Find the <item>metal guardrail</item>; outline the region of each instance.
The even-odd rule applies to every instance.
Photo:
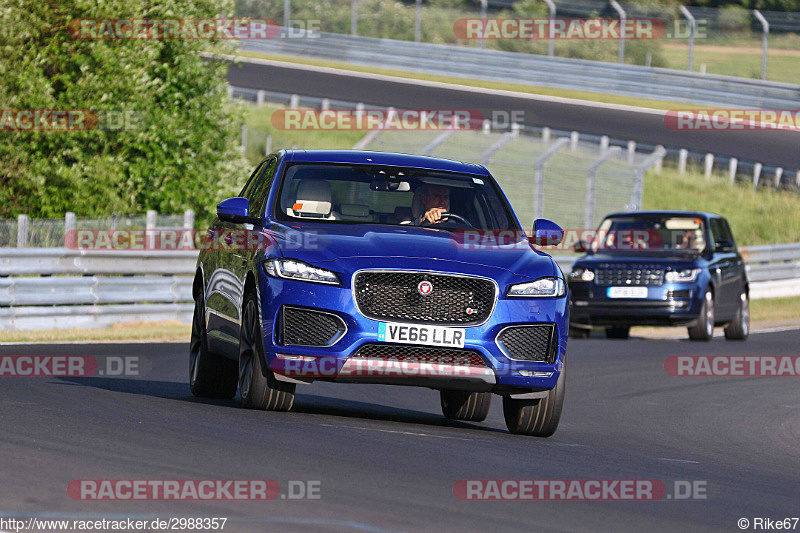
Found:
[[[0,249],[0,329],[32,330],[101,327],[126,322],[149,322],[171,320],[189,323],[192,315],[192,281],[198,252],[192,251],[104,251],[77,251],[61,248],[34,248],[12,249]],[[800,295],[800,243],[781,245],[745,247],[742,252],[748,262],[752,298]],[[568,274],[577,256],[554,256],[563,271]]]
[[[518,53],[450,45],[424,43],[320,33],[318,38],[278,39],[267,41],[246,41],[244,51],[303,56],[369,66],[458,77],[476,78],[499,82],[531,84],[550,87],[597,91],[628,96],[657,98],[675,101],[742,108],[795,109],[800,103],[800,85],[665,69]]]

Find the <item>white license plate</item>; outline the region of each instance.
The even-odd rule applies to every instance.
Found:
[[[465,328],[456,328],[428,325],[415,325],[392,323],[380,323],[378,331],[378,340],[385,342],[393,342],[418,344],[432,346],[440,346],[460,348],[464,348]]]
[[[648,294],[648,290],[647,287],[609,287],[607,290],[607,294],[608,298],[647,298]]]

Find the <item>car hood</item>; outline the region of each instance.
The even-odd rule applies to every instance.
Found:
[[[398,268],[444,270],[478,274],[482,269],[485,275],[491,275],[491,270],[501,270],[526,279],[556,275],[557,270],[549,256],[532,248],[528,241],[520,241],[510,246],[499,247],[495,246],[471,247],[465,246],[458,236],[448,231],[412,226],[399,226],[368,224],[343,225],[339,224],[289,224],[273,223],[270,229],[283,255],[313,264],[334,263],[330,268],[341,269],[346,265],[350,266],[346,270],[365,268]]]
[[[573,268],[578,267],[586,268],[597,267],[602,267],[608,265],[654,265],[659,267],[675,269],[697,267],[701,259],[700,255],[692,254],[688,254],[650,253],[638,252],[634,254],[604,253],[598,253],[583,256],[575,262]]]

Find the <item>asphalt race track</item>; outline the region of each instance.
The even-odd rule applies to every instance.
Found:
[[[488,420],[481,424],[448,422],[440,415],[438,393],[427,389],[366,385],[315,384],[300,388],[293,413],[244,410],[236,401],[199,401],[190,395],[187,382],[187,347],[183,344],[82,344],[0,346],[0,355],[91,355],[102,362],[105,356],[138,356],[140,377],[0,377],[0,480],[0,517],[145,517],[205,516],[230,518],[224,531],[696,531],[703,530],[738,531],[737,519],[760,517],[779,519],[800,516],[800,394],[798,377],[672,377],[665,372],[664,361],[669,355],[798,355],[800,330],[754,335],[742,344],[717,338],[710,342],[592,339],[570,341],[566,406],[559,431],[548,440],[507,434],[496,396]],[[275,479],[283,492],[290,480],[319,481],[321,499],[259,502],[126,501],[90,502],[70,499],[66,490],[70,481],[80,479]],[[675,480],[706,482],[706,500],[504,502],[458,500],[452,490],[459,479],[657,479],[672,487]]]
[[[473,90],[467,86],[462,89],[427,86],[398,78],[370,77],[344,71],[323,71],[277,63],[267,64],[240,63],[229,69],[228,80],[233,86],[355,102],[378,106],[393,106],[400,109],[461,109],[478,110],[486,117],[491,117],[493,111],[523,111],[526,125],[547,126],[556,129],[596,134],[677,148],[689,148],[694,151],[714,153],[791,169],[800,168],[800,137],[796,131],[778,130],[750,131],[721,130],[713,131],[672,131],[665,126],[663,115],[658,113],[645,113],[611,107],[571,103]]]

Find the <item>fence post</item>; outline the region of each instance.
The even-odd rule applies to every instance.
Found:
[[[351,36],[357,36],[357,0],[351,0]]]
[[[800,169],[797,170],[796,176],[795,183],[797,187],[800,187]]]
[[[775,173],[775,179],[774,184],[776,188],[780,188],[783,171],[783,167],[777,167]]]
[[[631,199],[630,210],[636,210],[641,209],[643,203],[644,185],[644,176],[648,168],[654,164],[658,164],[666,154],[666,150],[661,146],[657,146],[655,150],[636,168],[634,186]]]
[[[543,213],[544,179],[544,165],[548,159],[555,155],[557,151],[571,141],[566,138],[558,138],[550,147],[537,157],[534,163],[534,218],[541,218]]]
[[[660,175],[663,165],[663,156],[666,152],[664,147],[661,145],[656,145],[655,149],[653,153],[662,153],[662,156],[655,159],[654,163],[655,165],[655,172]]]
[[[489,134],[491,131],[491,121],[488,119],[484,119],[482,125],[482,132],[485,134]]]
[[[556,16],[556,6],[553,0],[544,0],[547,5],[549,9],[550,19],[548,25],[548,56],[553,58],[554,54],[554,29],[553,22]]]
[[[415,24],[414,28],[415,34],[415,42],[421,42],[421,15],[422,17],[421,8],[421,0],[416,0],[415,13]]]
[[[596,185],[596,175],[600,166],[617,153],[621,151],[621,147],[613,147],[603,154],[589,166],[587,173],[587,186],[585,202],[585,209],[584,228],[593,228],[594,206],[594,200]]]
[[[260,107],[264,105],[265,101],[265,91],[261,89],[260,88],[257,92],[257,105]]]
[[[330,110],[330,99],[328,98],[323,98],[321,102],[321,111],[326,111]]]
[[[679,149],[679,174],[684,175],[686,171],[687,162],[688,154],[688,149]]]
[[[693,69],[693,59],[694,39],[696,31],[696,19],[686,7],[680,4],[679,8],[680,12],[686,17],[689,22],[689,29],[688,54],[688,63],[687,70],[691,72]]]
[[[74,248],[76,244],[76,237],[75,233],[76,223],[76,216],[74,212],[65,212],[65,225],[64,230],[65,240],[64,245],[68,248]]]
[[[704,164],[704,169],[705,179],[708,180],[710,179],[712,174],[714,161],[714,155],[711,153],[707,153],[705,157]]]
[[[284,27],[288,30],[289,25],[290,13],[290,0],[284,0],[284,18],[283,23]]]
[[[758,189],[758,183],[759,183],[762,170],[762,164],[758,162],[754,164],[753,179],[754,189]]]
[[[632,140],[629,140],[627,146],[627,160],[628,164],[633,164],[635,160],[636,148],[636,142]]]
[[[542,132],[542,141],[546,143],[550,141],[551,135],[551,129],[548,127],[543,127]]]
[[[729,161],[729,180],[732,185],[735,182],[738,164],[738,159],[732,156]]]
[[[479,0],[481,7],[481,15],[482,27],[485,32],[487,16],[488,0]],[[486,49],[486,39],[481,38],[483,39],[479,39],[479,49]]]
[[[610,4],[618,14],[620,18],[620,28],[623,28],[625,26],[626,18],[626,13],[620,5],[616,0],[610,0]],[[619,48],[618,57],[618,61],[620,64],[624,63],[625,51],[625,40],[622,36],[622,30],[620,30]]]
[[[146,232],[152,232],[156,228],[157,218],[157,212],[154,210],[148,210],[146,213]]]
[[[609,138],[607,135],[603,135],[600,139],[600,150],[601,154],[605,154],[607,151],[609,147]]]
[[[299,105],[299,95],[293,93],[290,97],[290,108],[292,109],[296,109]]]
[[[183,228],[189,230],[194,229],[195,216],[195,212],[191,209],[184,210],[184,217]]]
[[[570,150],[573,152],[577,151],[579,139],[579,132],[575,131],[572,131],[570,135]]]
[[[769,25],[768,21],[762,15],[759,10],[753,10],[753,13],[762,26],[763,30],[762,43],[762,79],[767,80],[767,69],[768,47]]]
[[[17,220],[17,247],[27,247],[28,241],[29,219],[27,215],[19,214]]]

